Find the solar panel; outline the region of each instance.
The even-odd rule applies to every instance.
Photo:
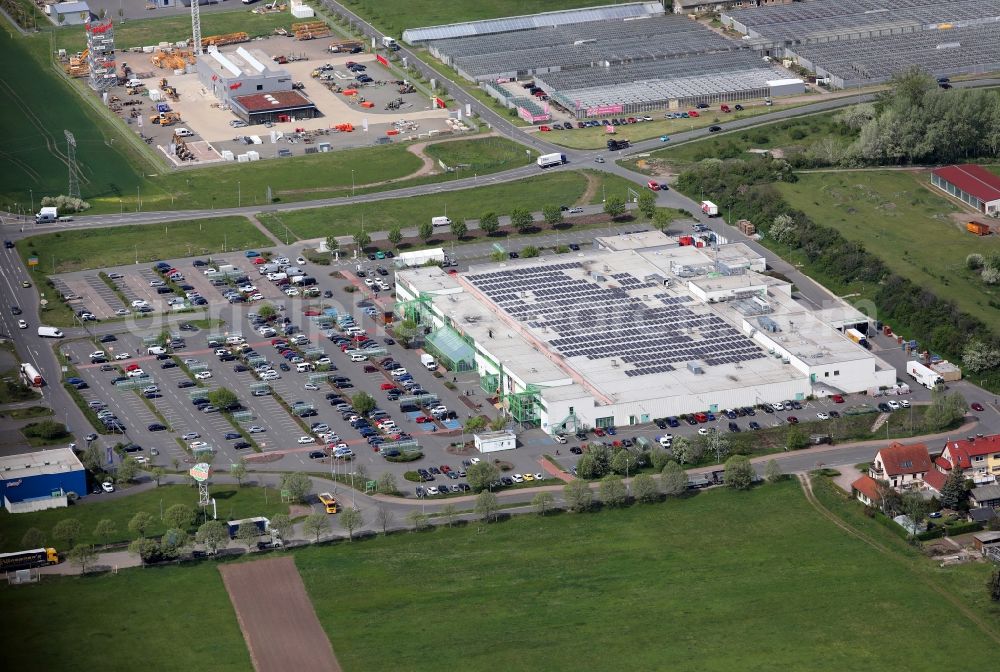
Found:
[[[605,287],[587,277],[575,277],[566,271],[582,271],[580,262],[573,262],[466,276],[469,281],[508,314],[535,329],[544,326],[557,336],[548,343],[565,358],[582,357],[592,361],[614,358],[630,366],[624,373],[631,377],[669,372],[688,361],[699,360],[708,365],[741,362],[764,357],[764,353],[756,344],[716,315],[695,313],[688,305],[690,298],[659,293],[654,295],[658,302],[652,306],[627,294],[621,287]],[[608,277],[629,288],[637,288],[645,283],[628,273],[617,273]]]

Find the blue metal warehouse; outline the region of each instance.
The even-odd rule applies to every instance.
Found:
[[[0,495],[4,507],[12,514],[68,506],[67,493],[72,492],[82,496],[87,494],[85,469],[71,448],[60,448],[50,450],[0,457]]]

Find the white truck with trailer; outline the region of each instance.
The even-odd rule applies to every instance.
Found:
[[[701,202],[701,209],[702,213],[710,217],[715,217],[719,215],[719,210],[717,205],[710,201],[705,200]]]
[[[539,156],[536,160],[538,166],[543,169],[560,165],[565,164],[567,160],[564,154],[558,153],[551,153]]]
[[[938,385],[944,383],[943,379],[938,373],[919,362],[911,360],[907,362],[907,373],[915,380],[926,388],[932,390]]]

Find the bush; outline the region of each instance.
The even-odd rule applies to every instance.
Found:
[[[974,522],[961,522],[952,525],[941,527],[937,527],[917,535],[917,540],[929,540],[943,537],[947,531],[948,536],[954,536],[967,533],[979,531],[982,529],[982,524]]]
[[[356,287],[352,285],[348,285],[343,288],[345,292],[349,293],[353,293],[356,291]]]
[[[29,423],[22,428],[23,434],[28,438],[33,438],[48,441],[53,441],[68,436],[68,432],[63,424],[52,420],[45,420],[37,422]]]
[[[415,471],[410,470],[405,472],[403,476],[405,480],[418,483],[421,482],[421,478],[419,474]]]
[[[40,204],[44,207],[56,206],[60,214],[67,213],[73,213],[85,211],[91,207],[89,203],[78,198],[71,198],[65,195],[61,195],[56,197],[43,197]]]
[[[400,455],[391,457],[387,456],[385,459],[390,462],[397,463],[402,463],[411,462],[422,458],[423,454],[420,450],[412,453],[401,453]]]

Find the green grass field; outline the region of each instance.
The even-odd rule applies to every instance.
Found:
[[[739,112],[724,113],[716,109],[704,110],[698,118],[678,119],[665,119],[663,110],[648,113],[654,120],[617,128],[617,133],[613,136],[606,133],[604,127],[555,131],[543,133],[539,137],[556,144],[575,149],[600,149],[606,147],[607,140],[612,137],[619,139],[627,138],[634,143],[639,141],[706,127],[717,123],[725,129],[725,122],[756,116],[802,105],[806,103],[786,104],[777,104],[769,108],[761,102],[756,104],[746,104],[747,109]]]
[[[49,669],[89,669],[130,670],[143,665],[158,670],[192,670],[207,666],[210,670],[242,672],[253,668],[227,593],[215,566],[208,564],[172,568],[149,568],[88,577],[47,578],[40,584],[14,588],[3,585],[0,596],[5,606],[0,612],[0,627],[18,644],[1,647],[0,666],[7,670],[36,669],[40,655]]]
[[[407,228],[446,212],[451,219],[476,219],[490,211],[503,215],[520,206],[536,212],[546,204],[573,205],[586,195],[589,178],[598,182],[592,196],[584,201],[590,203],[601,202],[603,184],[607,193],[625,195],[625,186],[631,184],[622,178],[590,172],[569,171],[544,174],[525,180],[450,192],[351,205],[295,211],[278,215],[266,214],[260,216],[260,220],[270,231],[283,240],[288,232],[296,238],[306,239],[337,235],[351,235],[360,230],[363,215],[366,231],[386,231],[395,226]]]
[[[438,25],[466,21],[531,14],[542,12],[609,4],[604,0],[549,0],[543,3],[536,0],[496,0],[488,3],[481,0],[448,5],[432,0],[389,0],[382,2],[375,0],[345,0],[345,6],[398,38],[403,29]]]
[[[118,49],[156,45],[162,42],[175,42],[191,38],[191,20],[188,14],[177,15],[127,21],[123,24],[115,18],[115,44]],[[227,12],[208,12],[201,14],[202,36],[207,36],[238,32],[246,32],[251,37],[271,35],[278,26],[289,30],[292,23],[298,21],[287,12],[257,15],[241,5],[237,5]],[[72,53],[85,49],[86,37],[82,26],[66,26],[54,29],[56,48],[63,48]],[[136,67],[130,60],[143,61],[149,65],[148,55],[128,54],[125,61]],[[144,64],[139,70],[147,69]],[[155,11],[149,15],[155,17]]]
[[[440,530],[425,536],[402,535],[333,550],[308,549],[295,560],[344,669],[371,669],[414,665],[416,648],[433,653],[433,666],[480,670],[495,669],[500,659],[505,670],[578,670],[583,659],[589,669],[661,669],[665,660],[676,670],[795,669],[822,670],[865,669],[933,670],[957,657],[969,660],[993,647],[960,613],[913,577],[910,569],[839,530],[809,507],[795,482],[744,492],[716,491],[687,500],[583,516],[522,517],[485,529]],[[454,633],[503,633],[504,653],[493,636],[467,636],[457,646]],[[980,592],[989,568],[982,567],[967,578]],[[379,589],[344,591],[344,585],[375,587]],[[995,630],[1000,622],[994,606],[990,622]],[[934,629],[933,645],[927,646],[928,627]],[[877,623],[880,637],[871,637],[872,623]],[[935,569],[935,577],[952,573]]]
[[[934,591],[943,587],[969,604],[972,615],[995,632],[1000,624],[1000,609],[985,599],[986,564],[942,569],[860,514],[860,506],[835,497],[832,506],[887,549],[882,552],[841,530],[809,506],[795,481],[741,493],[717,489],[684,500],[581,515],[521,516],[493,525],[446,528],[295,551],[293,557],[344,670],[457,668],[465,670],[578,670],[583,659],[588,669],[661,669],[719,671],[746,669],[839,670],[874,669],[937,670],[957,660],[986,660],[996,646],[961,610]],[[5,647],[0,659],[8,669],[23,669],[44,646],[46,662],[59,668],[94,663],[118,670],[116,662],[143,657],[165,670],[189,664],[194,651],[198,665],[212,669],[248,668],[235,619],[213,562],[198,565],[128,570],[115,575],[82,579],[54,579],[23,588],[0,587],[6,607],[0,621],[11,639],[28,641],[28,647]],[[82,608],[94,609],[108,617],[73,626]],[[113,647],[103,639],[110,621],[121,635]]]
[[[82,195],[88,200],[106,199],[118,208],[118,198],[135,194],[137,184],[146,190],[148,186],[135,167],[140,162],[118,130],[101,120],[99,115],[80,102],[70,85],[61,80],[48,64],[49,43],[45,35],[29,39],[12,37],[6,32],[0,30],[0,60],[7,63],[17,63],[17,67],[4,68],[0,76],[0,84],[6,103],[0,110],[0,158],[6,167],[0,186],[0,206],[9,211],[29,211],[33,204],[37,212],[42,196],[67,193],[68,168],[65,161],[66,143],[63,131],[68,130],[75,134]]]
[[[5,550],[19,549],[21,539],[26,531],[33,526],[48,535],[47,543],[64,552],[59,541],[51,538],[51,530],[61,519],[74,518],[81,523],[84,534],[81,543],[104,543],[93,535],[96,524],[102,519],[111,519],[116,523],[117,535],[111,542],[128,541],[136,537],[128,529],[128,522],[137,512],[142,511],[152,514],[156,521],[155,525],[147,532],[147,536],[158,536],[167,529],[160,521],[160,512],[175,504],[185,504],[197,511],[197,492],[195,488],[179,485],[162,485],[157,488],[137,493],[125,499],[102,499],[103,495],[89,495],[86,502],[77,504],[65,509],[52,509],[38,512],[11,515],[5,510],[0,513],[0,533],[3,537]],[[264,488],[249,485],[239,488],[235,485],[215,485],[210,488],[212,497],[216,498],[219,520],[230,520],[261,515],[267,516],[279,513],[288,513],[288,506],[280,502],[280,493],[273,488],[268,490],[266,505]]]
[[[862,242],[894,271],[946,299],[954,301],[964,310],[978,317],[995,330],[1000,329],[1000,314],[989,302],[1000,301],[1000,289],[985,285],[977,274],[965,269],[965,258],[969,253],[1000,254],[1000,237],[993,235],[982,237],[966,232],[963,221],[950,216],[963,210],[957,205],[936,193],[924,171],[848,171],[843,172],[799,173],[799,182],[777,184],[778,189],[794,208],[802,210],[818,223],[838,229],[846,238]]]
[[[528,150],[522,145],[505,138],[493,136],[485,138],[444,142],[427,146],[424,154],[453,168],[463,177],[467,177],[470,173],[487,174],[529,164],[538,156],[538,151]]]
[[[780,148],[790,152],[806,150],[828,137],[838,146],[845,146],[854,140],[854,135],[842,135],[838,132],[841,127],[834,120],[837,113],[824,113],[767,124],[759,127],[702,139],[674,146],[669,146],[651,153],[650,157],[626,162],[629,167],[646,172],[649,160],[660,160],[673,165],[699,161],[706,158],[733,158],[744,156],[749,149],[773,149]],[[742,115],[758,109],[753,107]],[[764,111],[776,109],[764,107]],[[567,135],[574,132],[564,131]]]
[[[37,255],[40,263],[33,268],[36,281],[41,281],[48,274],[134,263],[137,257],[140,262],[218,252],[225,250],[236,250],[271,246],[271,241],[245,218],[235,216],[166,224],[134,225],[105,228],[70,230],[33,236],[19,243],[18,249],[26,263],[29,256]]]

